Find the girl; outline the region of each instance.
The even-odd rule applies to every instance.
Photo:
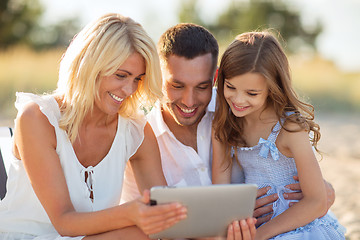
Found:
[[[218,76],[217,104],[213,124],[213,183],[230,183],[233,164],[240,164],[244,170],[246,183],[255,183],[260,188],[267,186],[269,190],[268,195],[277,193],[279,198],[273,205],[274,212],[271,220],[257,228],[256,239],[344,239],[343,227],[336,220],[328,214],[321,218],[326,212],[326,198],[325,187],[319,166],[312,149],[312,144],[315,148],[320,137],[319,127],[314,121],[314,110],[312,106],[299,100],[292,88],[288,61],[279,43],[274,36],[267,32],[249,32],[237,36],[224,53],[221,60]],[[291,192],[285,186],[295,182],[292,176],[298,175],[304,198],[289,209],[289,202],[283,198],[283,192]],[[309,142],[309,132],[312,136]]]

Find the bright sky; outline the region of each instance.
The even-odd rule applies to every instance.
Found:
[[[317,20],[319,20],[323,23],[324,29],[317,42],[318,50],[324,57],[333,61],[342,69],[348,71],[360,71],[360,0],[286,0],[290,2],[303,13],[303,21],[311,24]],[[117,12],[130,17],[142,24],[156,43],[161,34],[169,27],[178,23],[177,14],[177,10],[181,0],[104,0],[100,1],[96,0],[63,0],[59,1],[49,0],[40,0],[44,5],[46,9],[44,19],[48,23],[53,23],[64,18],[71,16],[78,16],[84,24],[94,19],[107,12]],[[218,0],[200,0],[199,4],[204,11],[201,13],[208,19],[215,19],[216,15],[224,9],[230,0],[222,0],[220,5]]]

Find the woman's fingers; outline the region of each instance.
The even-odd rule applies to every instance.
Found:
[[[168,228],[172,226],[181,220],[182,219],[180,219],[176,217],[172,217],[174,218],[169,218],[158,221],[151,222],[151,223],[145,226],[144,225],[143,231],[147,234],[151,234],[159,232]]]
[[[150,198],[150,194],[148,190],[145,190],[142,197],[137,200],[136,206],[137,210],[137,214],[135,214],[135,221],[136,225],[144,231],[144,233],[149,234],[155,233],[170,227],[181,220],[187,218],[187,212],[186,208],[179,203],[160,204],[153,206],[149,206]]]

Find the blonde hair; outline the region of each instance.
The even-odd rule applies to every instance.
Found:
[[[91,112],[94,106],[95,99],[100,97],[98,91],[101,77],[110,75],[116,72],[118,68],[132,53],[137,52],[144,58],[146,66],[146,71],[144,79],[138,83],[138,87],[134,94],[124,100],[119,111],[120,115],[127,117],[135,116],[141,105],[148,106],[153,105],[157,99],[162,98],[161,85],[161,74],[159,60],[155,44],[142,27],[142,26],[130,18],[117,14],[106,14],[87,26],[75,36],[63,57],[60,64],[58,86],[54,94],[61,96],[63,100],[61,108],[62,114],[59,124],[60,128],[64,129],[67,133],[71,142],[74,142],[78,134],[79,127],[87,113]]]
[[[248,146],[243,136],[243,123],[242,118],[237,118],[232,112],[224,96],[224,81],[239,75],[251,72],[263,75],[267,81],[269,89],[269,95],[267,101],[268,106],[272,106],[277,114],[278,120],[282,119],[299,124],[299,130],[305,130],[312,133],[311,141],[316,150],[317,143],[320,138],[319,125],[314,122],[314,109],[312,105],[302,102],[296,94],[291,85],[291,75],[288,60],[280,44],[277,40],[270,32],[265,31],[263,32],[249,32],[238,35],[225,51],[221,59],[217,80],[218,86],[217,91],[216,108],[213,123],[216,138],[225,145],[226,155],[223,164],[230,159],[230,150],[232,146]],[[233,162],[227,162],[229,167]],[[284,130],[291,131],[285,128]],[[290,115],[288,113],[295,113]]]

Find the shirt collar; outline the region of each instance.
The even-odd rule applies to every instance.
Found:
[[[158,101],[155,106],[148,115],[147,117],[148,121],[152,127],[154,133],[156,137],[158,137],[163,134],[166,133],[170,133],[168,134],[173,135],[163,118],[162,112],[161,105]],[[198,129],[201,124],[202,126],[202,122],[206,121],[206,119],[212,116],[212,111],[209,110],[209,105],[208,107],[205,114],[202,118],[198,125]]]

